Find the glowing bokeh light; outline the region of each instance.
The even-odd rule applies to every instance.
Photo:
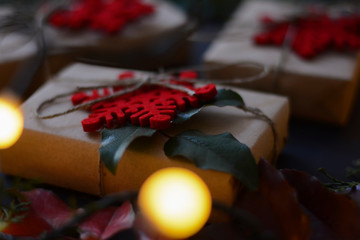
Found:
[[[22,113],[18,107],[17,103],[14,99],[7,97],[0,97],[0,149],[4,149],[9,147],[13,145],[17,141],[21,135],[23,130],[23,117]]]
[[[208,219],[211,211],[212,204],[210,191],[202,179],[193,172],[183,168],[164,168],[154,173],[145,181],[140,190],[138,200],[139,207],[146,220],[162,235],[169,238],[178,239],[186,238],[195,234],[202,228]]]

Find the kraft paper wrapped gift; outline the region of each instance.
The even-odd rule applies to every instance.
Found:
[[[45,24],[44,29],[46,36],[48,37],[50,46],[55,49],[59,49],[66,51],[76,52],[78,58],[111,64],[113,66],[130,67],[138,69],[156,69],[160,66],[172,64],[182,61],[186,61],[188,49],[185,39],[188,33],[188,19],[185,13],[175,5],[163,0],[144,0],[143,2],[154,6],[155,11],[149,15],[127,24],[124,28],[117,33],[113,34],[107,34],[89,29],[70,30],[53,27],[49,24]],[[151,57],[157,56],[150,63],[147,59],[148,55]],[[176,54],[176,58],[171,56]],[[151,68],[147,67],[151,64]]]
[[[5,40],[0,42],[0,89],[5,88],[12,84],[14,77],[21,68],[23,72],[25,64],[34,63],[35,56],[37,49],[35,42],[28,37],[20,34],[12,34],[3,39]],[[57,54],[52,54],[47,56],[45,62],[41,63],[34,76],[33,79],[28,79],[25,81],[31,81],[30,83],[24,82],[25,80],[19,79],[17,83],[18,85],[25,86],[29,84],[22,96],[23,100],[28,97],[48,79],[51,74],[54,74],[65,66],[70,63],[69,55]],[[15,44],[10,44],[12,48],[7,48],[12,41]],[[0,38],[5,36],[0,36]]]
[[[34,63],[34,57],[38,52],[35,35],[18,32],[0,32],[0,89],[8,86],[16,73],[26,62]],[[29,96],[48,79],[49,75],[55,73],[69,63],[69,57],[62,54],[56,53],[50,53],[46,59],[46,63],[40,64],[40,66],[28,88],[22,97],[25,99]],[[14,9],[7,5],[5,5],[0,7],[0,17],[3,17],[13,13]],[[28,83],[17,83],[25,85]]]
[[[81,58],[91,61],[99,61],[113,64],[111,65],[130,67],[140,69],[158,69],[159,66],[167,66],[173,64],[183,63],[187,61],[187,46],[183,39],[186,31],[187,17],[182,11],[172,4],[161,0],[146,1],[155,6],[155,11],[153,15],[142,18],[135,22],[131,23],[116,35],[107,36],[94,31],[83,31],[77,32],[57,29],[45,24],[43,30],[48,49],[48,55],[46,61],[39,70],[30,86],[29,91],[25,94],[25,98],[46,81],[49,76],[57,72],[65,66]],[[26,35],[14,32],[10,34],[1,33],[0,36],[0,88],[4,87],[9,84],[14,75],[23,62],[30,58],[38,51],[34,35]],[[13,11],[10,5],[0,6],[0,16],[10,15]],[[39,13],[39,17],[47,12],[45,7]],[[154,57],[154,53],[157,58],[149,61],[148,57]]]
[[[226,203],[233,203],[239,185],[230,174],[212,170],[203,170],[196,167],[192,162],[182,159],[170,159],[164,154],[163,147],[167,139],[164,135],[156,133],[150,138],[146,137],[135,140],[127,149],[117,168],[116,175],[112,175],[99,160],[100,133],[86,133],[82,131],[81,120],[87,117],[88,113],[84,111],[79,111],[52,119],[40,119],[36,117],[35,112],[40,103],[57,94],[73,90],[83,82],[83,86],[95,82],[100,83],[102,79],[113,79],[124,70],[83,64],[74,64],[67,68],[41,88],[22,105],[25,118],[25,129],[19,141],[13,146],[0,152],[1,168],[4,173],[29,178],[39,178],[47,183],[92,194],[101,195],[124,190],[133,190],[138,189],[146,178],[155,171],[161,168],[173,166],[188,168],[199,174],[207,183],[214,198]],[[218,134],[230,132],[241,142],[246,144],[251,150],[256,160],[263,158],[273,161],[273,135],[268,123],[238,109],[231,107],[207,107],[184,123],[174,126],[164,131],[171,136],[188,129],[197,129],[208,134]],[[289,110],[287,98],[268,94],[264,94],[233,88],[240,93],[247,105],[261,109],[264,113],[274,121],[278,137],[277,147],[278,151],[282,150],[287,134],[287,129]],[[46,111],[57,112],[71,107],[70,101],[60,101],[57,105],[49,107]]]
[[[19,66],[19,62],[32,55],[36,52],[36,46],[30,37],[21,34],[15,33],[10,34],[6,34],[2,32],[0,35],[1,42],[0,40],[0,88],[5,87],[9,83],[11,78],[14,73],[16,68]],[[12,8],[3,5],[0,9],[0,17],[2,18],[6,16],[12,12]]]
[[[343,53],[332,51],[325,52],[311,60],[303,60],[290,50],[282,65],[282,71],[275,81],[275,70],[279,64],[283,48],[273,46],[258,46],[254,44],[252,39],[255,34],[261,32],[261,18],[267,16],[277,19],[286,19],[293,15],[298,14],[299,8],[292,4],[280,1],[245,1],[235,12],[219,36],[205,53],[204,62],[208,65],[226,65],[243,61],[264,64],[273,68],[267,78],[240,85],[242,87],[268,92],[272,92],[288,96],[291,108],[291,114],[298,117],[335,124],[345,125],[350,115],[360,76],[360,58],[357,53]],[[235,66],[211,73],[210,78],[232,78],[249,74],[249,68]]]

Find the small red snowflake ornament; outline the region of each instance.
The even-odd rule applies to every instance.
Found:
[[[76,30],[86,28],[100,31],[109,34],[113,34],[122,29],[125,25],[138,19],[144,16],[151,15],[154,11],[154,6],[144,3],[140,0],[112,0],[108,1],[104,0],[82,0],[77,2],[68,10],[60,10],[53,13],[49,18],[49,22],[52,26],[60,28],[66,28]]]
[[[334,19],[324,14],[325,15],[313,15],[306,17],[298,18],[291,21],[286,21],[276,22],[267,16],[262,21],[266,29],[252,38],[254,42],[259,45],[267,45],[282,46],[290,27],[292,27],[294,34],[291,40],[291,47],[294,52],[304,59],[310,59],[327,50],[332,48],[341,51],[350,50],[351,52],[360,48],[360,16],[350,16]]]
[[[191,83],[183,81],[189,78],[193,79],[197,77],[195,72],[187,72],[179,75],[178,81],[174,79],[170,81],[171,84],[185,87],[195,92],[193,96],[181,90],[174,89],[159,85],[145,85],[135,91],[122,95],[111,100],[98,103],[91,107],[92,112],[87,118],[82,121],[83,130],[86,132],[93,132],[98,130],[105,126],[111,128],[118,126],[122,126],[129,122],[134,125],[139,125],[143,127],[149,126],[155,129],[165,129],[169,127],[177,114],[177,111],[186,111],[188,107],[197,108],[204,102],[212,100],[217,94],[216,85],[210,84],[198,88],[194,88]],[[99,90],[94,90],[90,93],[82,92],[77,93],[72,96],[72,103],[76,105],[110,95],[112,93],[120,90],[123,88],[115,87],[111,89],[105,87],[100,94]],[[131,72],[125,72],[119,75],[119,80],[134,78],[135,74]]]

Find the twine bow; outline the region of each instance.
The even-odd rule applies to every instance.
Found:
[[[188,94],[189,95],[195,95],[196,92],[184,86],[172,83],[171,80],[175,74],[187,70],[191,70],[188,68],[184,69],[176,69],[168,71],[160,71],[159,73],[139,74],[132,78],[128,78],[121,81],[110,81],[105,84],[93,86],[78,87],[73,91],[57,95],[42,102],[36,109],[36,116],[41,119],[49,119],[68,114],[81,109],[87,109],[97,103],[113,99],[122,95],[133,92],[146,85],[156,85],[171,89],[179,90]],[[207,84],[209,83],[226,85],[227,84],[236,84],[255,81],[264,77],[269,73],[269,67],[257,63],[245,62],[216,66],[200,66],[192,67],[191,71],[207,73],[227,67],[235,66],[248,67],[252,67],[259,70],[260,72],[254,75],[245,78],[227,79],[206,79],[202,78],[200,79],[196,78],[190,79],[180,79],[183,81],[195,84],[196,83]],[[58,99],[68,97],[80,92],[106,88],[110,88],[111,87],[124,87],[120,90],[112,93],[106,96],[82,103],[75,106],[62,112],[46,115],[41,114],[44,108],[52,104]],[[244,105],[239,108],[246,112],[248,112],[265,121],[269,124],[273,133],[274,142],[273,147],[273,159],[275,159],[277,152],[277,134],[274,122],[259,109]]]
[[[128,93],[133,92],[145,85],[156,85],[185,92],[190,95],[195,95],[194,91],[183,86],[174,84],[170,82],[174,74],[187,70],[192,71],[207,73],[227,67],[235,66],[259,68],[259,73],[255,75],[243,78],[227,79],[182,79],[181,81],[192,83],[208,84],[209,83],[226,85],[227,84],[238,84],[255,81],[264,77],[270,72],[268,66],[256,63],[248,62],[242,62],[227,65],[211,66],[197,66],[190,68],[181,68],[168,71],[160,71],[159,73],[139,74],[136,77],[118,81],[102,79],[107,83],[95,86],[88,86],[78,87],[73,91],[57,95],[51,98],[46,100],[39,105],[36,110],[36,116],[41,119],[49,119],[67,114],[82,109],[86,109],[97,103],[113,99]],[[113,93],[107,96],[102,97],[78,105],[65,111],[43,116],[41,113],[44,108],[61,98],[67,97],[80,92],[98,89],[108,88],[111,87],[125,87],[121,90]]]

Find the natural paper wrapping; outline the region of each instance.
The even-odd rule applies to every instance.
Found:
[[[72,90],[77,86],[83,86],[103,80],[115,79],[122,70],[114,68],[102,67],[83,64],[74,64],[64,70],[54,79],[48,82],[23,104],[23,108],[25,119],[25,129],[20,139],[13,147],[0,152],[1,168],[4,173],[30,178],[39,178],[47,183],[88,193],[102,195],[124,190],[133,190],[138,189],[146,178],[155,171],[161,168],[173,166],[185,167],[199,174],[207,183],[214,198],[229,204],[233,202],[239,185],[230,174],[211,170],[201,170],[188,160],[180,159],[170,159],[163,153],[163,147],[167,138],[157,132],[150,138],[144,137],[136,140],[129,146],[119,164],[116,175],[113,175],[100,163],[98,149],[100,145],[100,133],[86,133],[82,131],[81,120],[87,117],[88,112],[80,111],[52,119],[42,120],[35,117],[35,110],[40,103],[54,95]],[[233,107],[207,107],[185,123],[171,127],[165,132],[169,135],[173,135],[187,129],[197,129],[209,134],[220,134],[226,132],[230,132],[241,142],[245,143],[250,149],[257,160],[262,157],[272,162],[273,138],[272,131],[267,123],[253,116]],[[287,127],[289,112],[288,98],[273,95],[256,93],[256,92],[234,89],[240,93],[247,105],[259,108],[274,121],[278,135],[278,151],[282,150],[287,134]],[[59,112],[72,106],[68,99],[46,109],[50,113]]]
[[[322,54],[311,60],[303,60],[290,50],[287,55],[282,66],[282,71],[275,81],[275,70],[279,63],[283,49],[279,47],[267,46],[257,46],[252,42],[252,37],[261,30],[260,18],[267,15],[276,19],[288,18],[299,10],[296,6],[290,3],[275,1],[245,1],[237,10],[218,38],[214,42],[204,56],[204,62],[209,65],[235,63],[245,61],[255,62],[272,67],[272,71],[266,78],[249,83],[243,83],[242,87],[281,94],[289,97],[292,114],[299,117],[337,124],[345,124],[350,114],[360,76],[360,59],[356,53],[339,53],[330,51]],[[214,72],[209,77],[216,78],[234,78],[248,73],[249,68],[234,67]]]
[[[105,62],[114,66],[120,66],[119,61],[122,66],[130,66],[126,63],[135,61],[140,62],[145,54],[161,55],[165,52],[171,50],[175,51],[174,48],[184,44],[184,40],[186,35],[188,19],[184,12],[173,4],[163,0],[147,0],[143,1],[153,5],[155,10],[153,14],[141,18],[128,24],[116,34],[109,35],[96,31],[87,29],[75,31],[67,29],[55,28],[48,24],[45,25],[44,30],[52,48],[72,51],[76,51],[79,58],[89,60]],[[173,59],[164,60],[154,68],[165,65],[170,61],[176,61]],[[155,63],[160,60],[154,59]],[[136,57],[141,55],[142,58]]]
[[[186,15],[179,9],[172,4],[162,0],[151,0],[146,2],[154,6],[155,10],[153,14],[146,16],[126,25],[118,34],[113,35],[109,35],[88,29],[73,31],[66,29],[56,28],[49,25],[45,26],[46,35],[50,38],[53,45],[57,47],[72,48],[101,48],[101,50],[113,50],[118,51],[141,46],[149,41],[157,38],[162,34],[166,34],[177,28],[183,27],[187,20]]]
[[[28,61],[34,61],[34,55],[38,53],[38,49],[35,35],[28,35],[18,32],[7,33],[3,32],[0,35],[0,89],[5,88],[10,85],[11,82],[19,69]],[[29,85],[28,88],[22,97],[25,99],[29,96],[49,78],[49,75],[54,74],[70,62],[72,57],[71,54],[56,53],[51,51],[47,57],[45,62],[41,64],[34,77]],[[3,17],[15,11],[9,6],[4,5],[0,7],[0,16]],[[23,81],[18,84],[28,84]]]
[[[184,63],[188,57],[187,52],[187,46],[184,40],[184,28],[187,22],[187,17],[182,11],[172,4],[162,0],[152,0],[148,2],[155,6],[155,10],[154,14],[142,18],[128,25],[116,35],[109,36],[93,31],[83,31],[77,32],[66,30],[57,29],[45,24],[43,31],[47,44],[49,55],[46,62],[39,71],[35,77],[29,91],[31,93],[48,79],[49,74],[54,74],[60,69],[77,59],[82,58],[88,61],[99,61],[117,66],[129,66],[139,69],[152,69],[177,63]],[[36,41],[34,36],[29,36],[18,33],[12,33],[10,34],[0,34],[0,88],[4,87],[8,85],[19,66],[27,59],[34,55],[37,51]],[[0,7],[0,16],[10,14],[13,10],[9,7]],[[150,63],[145,64],[146,58],[145,53],[154,56],[160,55]]]
[[[0,32],[0,79],[1,77],[0,84],[0,89],[8,84],[14,72],[14,70],[18,64],[19,59],[23,59],[30,56],[36,52],[36,46],[29,36],[27,37],[20,34],[10,34],[6,35]],[[11,9],[8,7],[0,7],[0,17],[3,17],[11,13]]]

